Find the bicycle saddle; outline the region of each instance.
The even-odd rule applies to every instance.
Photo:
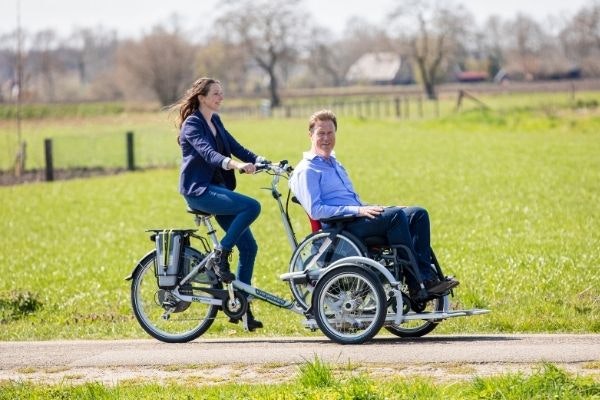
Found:
[[[189,213],[202,216],[208,216],[212,215],[211,213],[207,213],[203,211],[195,209],[192,208],[188,206],[186,211]]]

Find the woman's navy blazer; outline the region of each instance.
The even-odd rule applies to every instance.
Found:
[[[187,118],[182,125],[179,138],[183,158],[181,166],[179,187],[180,193],[184,195],[199,196],[204,192],[211,181],[216,168],[221,168],[224,158],[234,156],[245,162],[252,163],[256,162],[257,155],[240,145],[225,128],[218,114],[213,114],[211,120],[222,140],[225,149],[221,154],[217,150],[217,142],[202,114],[198,110]],[[221,170],[227,188],[234,190],[236,186],[236,182],[234,170]]]

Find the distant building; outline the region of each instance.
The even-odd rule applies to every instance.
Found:
[[[396,53],[390,52],[377,52],[375,53],[366,53],[359,58],[355,63],[351,65],[346,75],[346,81],[350,83],[357,83],[383,85],[398,84],[407,84],[414,83],[412,69],[410,63]]]
[[[487,81],[489,77],[488,73],[484,71],[460,71],[455,74],[456,81],[461,82],[480,82]]]

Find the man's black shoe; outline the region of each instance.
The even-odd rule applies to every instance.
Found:
[[[447,292],[453,288],[459,285],[459,281],[453,278],[449,277],[442,280],[430,281],[425,281],[424,284],[426,289],[429,294],[434,295],[439,295],[443,294]]]

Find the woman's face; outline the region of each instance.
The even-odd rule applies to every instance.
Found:
[[[224,98],[224,94],[221,85],[217,83],[214,83],[210,85],[208,92],[206,96],[199,95],[200,106],[205,108],[211,111],[216,112],[218,111],[222,102]]]

